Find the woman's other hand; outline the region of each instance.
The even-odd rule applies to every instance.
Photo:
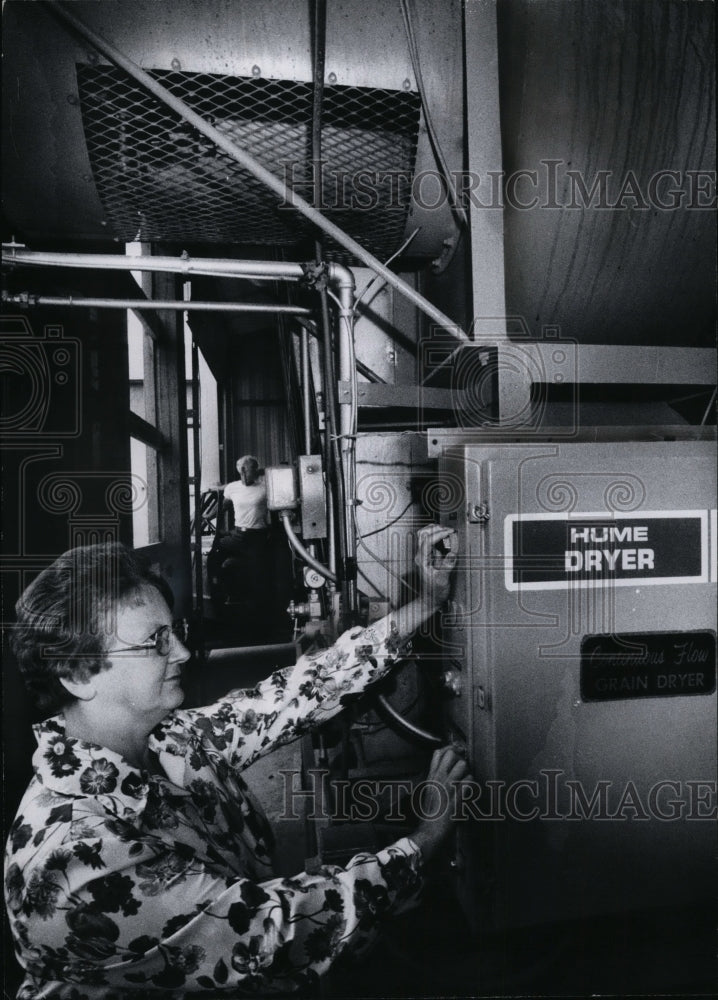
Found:
[[[425,859],[430,858],[450,833],[459,813],[457,806],[462,800],[461,789],[463,785],[474,780],[469,776],[467,763],[463,757],[459,755],[453,745],[447,745],[434,752],[421,794],[417,800],[420,804],[422,817],[418,826],[411,838],[421,850]]]
[[[458,536],[453,529],[433,524],[420,529],[417,535],[417,553],[414,561],[418,568],[422,597],[429,603],[437,608],[448,599],[450,591],[450,577],[456,563],[458,547]]]

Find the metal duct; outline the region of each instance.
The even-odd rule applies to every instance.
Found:
[[[276,207],[277,196],[118,68],[86,65],[76,68],[83,124],[95,184],[113,232],[124,240],[194,240],[247,244],[295,244],[299,235],[310,236],[310,227],[290,210]],[[337,86],[326,88],[324,99],[322,181],[325,205],[332,219],[379,257],[387,257],[402,240],[410,199],[420,115],[420,99],[415,93]],[[238,78],[215,74],[155,71],[155,78],[283,180],[289,177],[293,187],[310,192],[313,174],[310,147],[312,86],[301,82]],[[371,169],[398,177],[394,189],[385,184],[377,189],[377,204],[364,212],[341,206],[359,196],[352,183],[357,164],[373,164]],[[369,203],[366,193],[360,201]]]
[[[292,246],[308,237],[308,226],[200,135],[59,23],[43,5],[15,3],[7,6],[4,21],[6,44],[4,103],[4,186],[6,215],[25,238],[77,237]],[[311,199],[311,14],[309,1],[264,0],[247,5],[225,0],[153,0],[103,0],[103,4],[75,2],[71,11],[283,179],[289,173],[300,194]],[[367,0],[358,12],[353,0],[336,0],[329,9],[323,139],[325,214],[377,256],[386,257],[398,247],[408,232],[420,227],[411,254],[434,257],[457,231],[447,204],[422,208],[411,198],[414,173],[437,167],[427,139],[399,5]],[[438,9],[428,0],[415,3],[415,25],[428,99],[450,169],[462,168],[462,91],[461,6],[454,0]],[[362,170],[363,193],[348,180]],[[427,201],[435,197],[430,184],[424,191]]]

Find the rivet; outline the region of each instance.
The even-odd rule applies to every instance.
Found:
[[[337,83],[337,77],[336,73],[333,72],[329,73],[329,74],[327,79],[329,84],[333,85]]]
[[[181,70],[181,63],[179,59],[175,57],[171,61],[171,69],[175,71]]]
[[[261,76],[261,70],[259,66],[255,64],[252,68],[251,72],[253,77],[257,78]]]
[[[67,103],[73,106],[77,106],[79,103],[79,99],[77,95],[73,94],[69,94],[67,97]]]
[[[87,54],[88,62],[94,66],[98,61],[98,57],[97,53],[93,51],[89,51]]]
[[[407,91],[411,90],[411,83],[410,79],[406,78],[403,82],[403,88],[406,92]]]

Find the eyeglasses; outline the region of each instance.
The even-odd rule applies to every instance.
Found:
[[[106,652],[111,653],[134,650],[154,650],[158,655],[165,656],[169,654],[171,643],[171,635],[184,644],[187,640],[189,629],[189,625],[186,619],[180,619],[169,625],[163,626],[151,635],[146,642],[118,647]]]

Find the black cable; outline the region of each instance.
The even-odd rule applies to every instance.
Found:
[[[322,171],[321,167],[322,137],[321,131],[326,53],[326,0],[314,0],[313,47],[313,91],[311,153],[313,164],[313,193],[314,207],[319,211],[322,207]],[[317,264],[321,263],[321,247],[317,257]]]
[[[360,540],[367,538],[380,533],[386,530],[400,520],[412,506],[414,501],[410,500],[406,507],[396,517],[386,524],[377,529],[366,533],[359,536]]]
[[[437,134],[434,125],[422,76],[419,52],[413,27],[411,9],[409,5],[409,0],[399,0],[404,23],[410,57],[424,113],[424,119],[431,146],[447,191],[450,196],[450,206],[461,227],[468,228],[468,217],[459,200],[454,183]]]

